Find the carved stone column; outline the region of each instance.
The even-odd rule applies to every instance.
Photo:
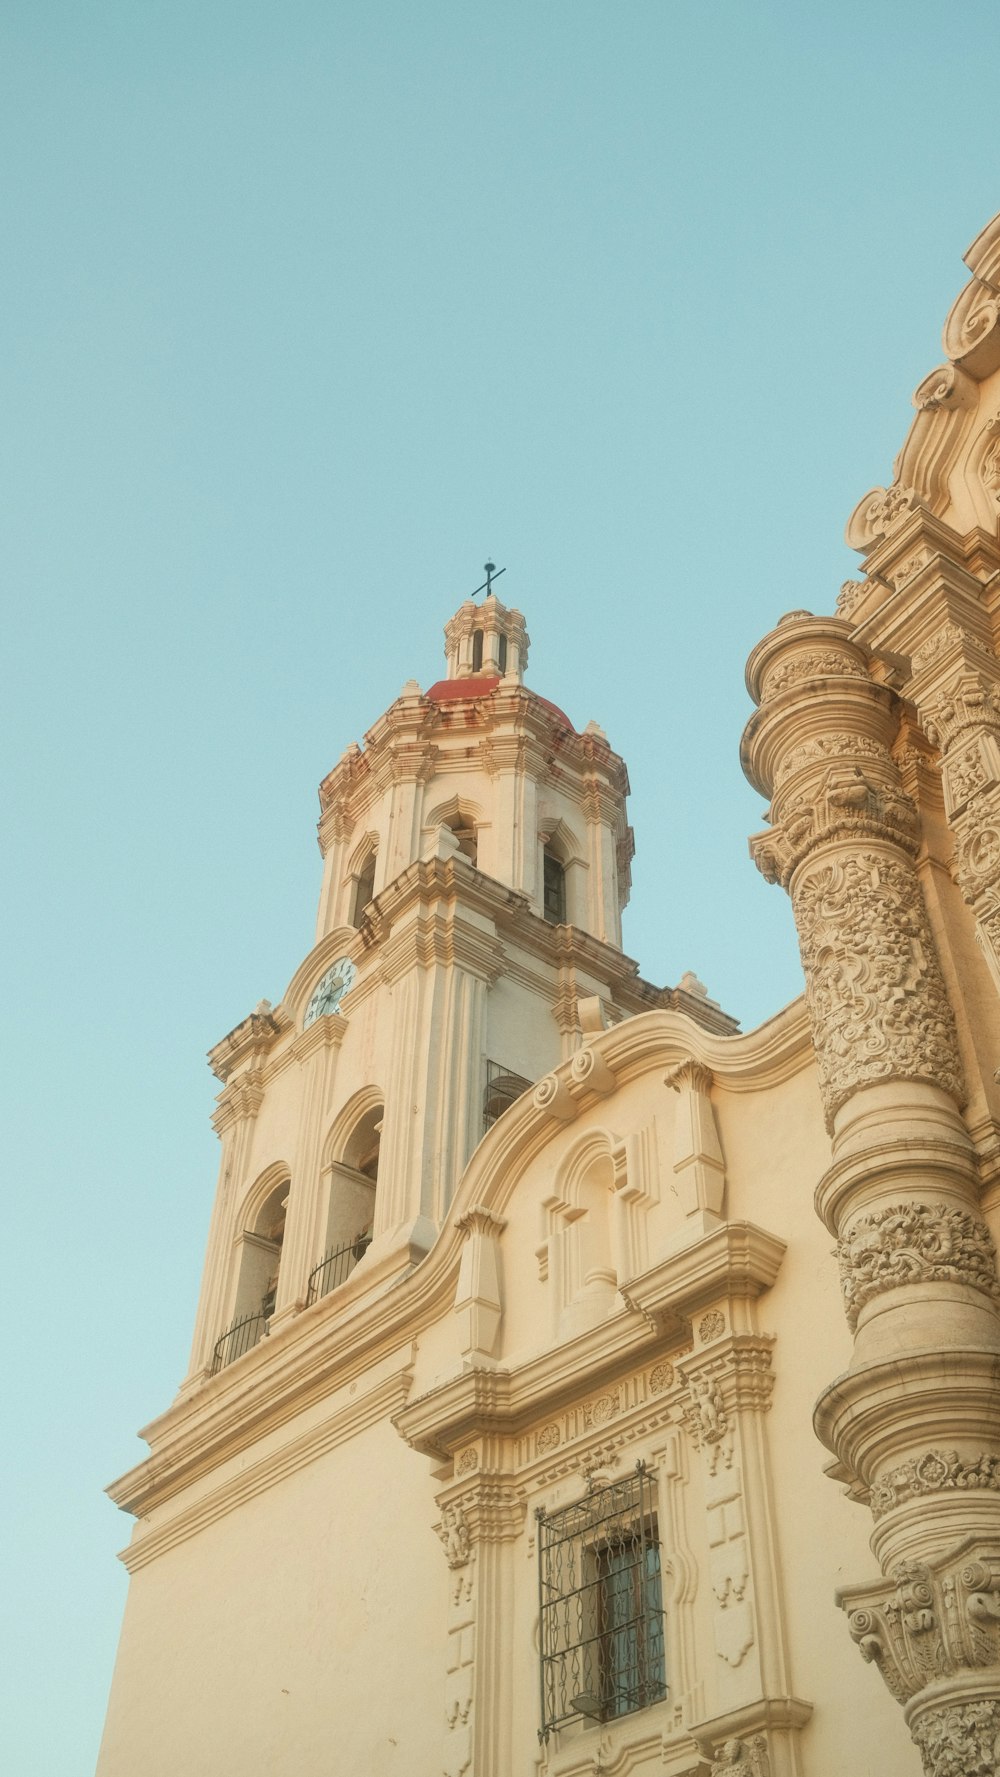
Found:
[[[1000,1293],[991,1238],[980,1216],[973,1150],[960,1113],[964,1089],[953,1017],[915,869],[920,826],[889,751],[897,728],[894,694],[875,680],[847,622],[792,613],[754,651],[747,670],[751,693],[760,704],[744,739],[744,767],[755,786],[773,797],[771,830],[751,842],[759,868],[789,891],[797,924],[820,1081],[834,1161],[817,1191],[817,1209],[838,1241],[845,1306],[856,1341],[850,1370],[822,1395],[814,1420],[854,1498],[870,1498],[877,1520],[872,1542],[885,1580],[842,1595],[857,1639],[902,1703],[929,1777],[1000,1770],[1000,1762],[955,1764],[948,1746],[978,1744],[1000,1696],[999,1650],[982,1626],[996,1603],[984,1576],[1000,1570],[1000,1502],[991,1482],[1000,1452],[995,1377],[1000,1356]],[[901,1661],[900,1646],[919,1651]]]

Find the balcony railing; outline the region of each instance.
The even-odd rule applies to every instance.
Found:
[[[227,1331],[220,1337],[214,1348],[211,1371],[213,1375],[256,1346],[267,1332],[272,1309],[268,1308],[236,1319]]]
[[[308,1282],[307,1305],[311,1304],[332,1291],[345,1281],[369,1247],[372,1237],[370,1233],[362,1233],[338,1248],[331,1250],[311,1273]]]

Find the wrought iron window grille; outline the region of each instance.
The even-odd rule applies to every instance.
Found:
[[[592,1491],[584,1500],[550,1514],[538,1510],[539,1590],[541,1653],[541,1741],[554,1729],[581,1718],[604,1722],[643,1708],[667,1696],[660,1556],[653,1478],[641,1462],[630,1476]]]
[[[307,1293],[307,1306],[329,1293],[346,1280],[370,1245],[372,1236],[369,1231],[357,1235],[339,1247],[328,1252],[309,1275]]]

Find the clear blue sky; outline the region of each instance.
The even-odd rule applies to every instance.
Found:
[[[115,1555],[129,1531],[100,1489],[142,1454],[134,1431],[168,1404],[184,1370],[216,1164],[205,1050],[265,995],[276,1001],[311,941],[320,872],[314,832],[317,782],[413,675],[426,686],[441,673],[441,628],[492,554],[533,636],[529,680],[582,724],[596,717],[630,765],[638,851],[625,945],[654,982],[694,969],[748,1027],[795,995],[801,986],[786,903],[754,874],[745,845],[761,814],[738,769],[745,654],[786,608],[829,610],[852,565],[842,526],[861,493],[887,479],[910,419],[910,390],[940,360],[939,325],[966,275],[959,256],[1000,203],[995,136],[996,8],[671,0],[512,0],[498,6],[421,1],[7,0],[0,14],[3,581],[12,659],[3,697],[10,865],[5,869],[8,1294],[2,1515],[11,1568],[4,1587],[0,1768],[19,1777],[90,1777],[95,1759],[126,1582]]]

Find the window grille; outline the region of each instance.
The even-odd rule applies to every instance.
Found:
[[[582,1717],[603,1722],[632,1712],[664,1698],[667,1694],[660,1562],[653,1479],[641,1462],[631,1476],[591,1492],[584,1500],[553,1513],[538,1512],[542,1740],[555,1728]]]
[[[499,1063],[487,1059],[483,1107],[483,1133],[488,1132],[507,1108],[532,1086],[533,1082],[511,1071]]]

